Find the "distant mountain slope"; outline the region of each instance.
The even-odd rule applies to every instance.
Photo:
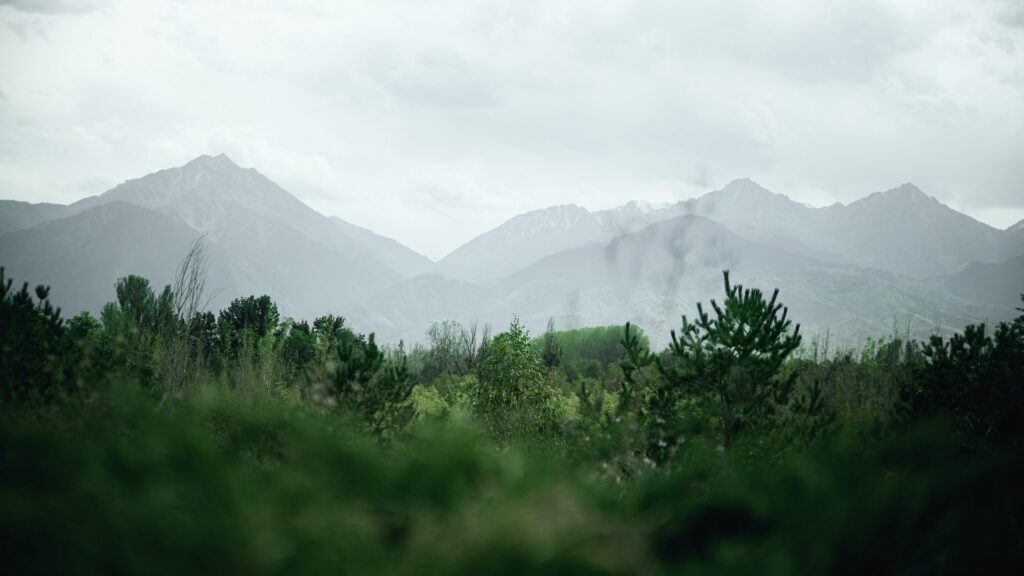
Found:
[[[549,254],[591,242],[605,241],[606,232],[600,221],[586,209],[570,204],[533,211],[514,217],[498,227],[467,242],[438,262],[437,270],[453,278],[473,280],[484,280],[498,278],[509,274]]]
[[[779,287],[793,317],[811,332],[832,330],[853,340],[890,331],[894,320],[911,322],[911,330],[919,336],[941,329],[958,328],[964,323],[998,314],[995,310],[961,301],[932,288],[891,275],[815,259],[769,245],[750,241],[703,217],[685,216],[657,223],[635,233],[621,237],[601,247],[588,247],[550,257],[507,279],[520,302],[535,301],[547,303],[536,320],[546,316],[563,317],[563,324],[596,325],[633,320],[665,335],[678,324],[680,314],[693,314],[695,302],[721,297],[721,269],[731,269],[735,281],[766,289]]]
[[[798,203],[782,194],[771,192],[750,179],[742,178],[733,181],[721,189],[679,203],[670,209],[673,215],[684,214],[702,216],[716,221],[745,238],[757,242],[764,243],[818,259],[836,262],[849,262],[850,258],[829,245],[822,244],[817,238],[830,227],[828,221],[837,206],[821,209]]]
[[[374,269],[382,265],[388,267],[399,277],[408,277],[421,273],[432,265],[431,261],[394,241],[348,223],[338,218],[328,218],[315,211],[254,169],[242,169],[223,154],[215,157],[201,156],[183,166],[162,170],[146,176],[124,182],[102,195],[85,199],[72,205],[77,210],[113,201],[124,201],[176,216],[195,230],[205,233],[215,240],[237,228],[249,226],[257,222],[276,222],[295,229],[312,240],[334,250],[346,253],[348,257],[369,269],[368,274],[376,276],[381,272]]]
[[[51,299],[69,315],[85,310],[98,313],[103,304],[114,299],[114,284],[117,278],[132,274],[145,275],[157,288],[170,283],[179,263],[199,234],[184,224],[164,214],[121,202],[113,202],[78,213],[73,216],[0,236],[0,265],[5,267],[7,276],[19,283],[51,285]],[[212,303],[221,306],[227,297],[244,293],[250,286],[235,274],[229,257],[217,247],[211,247],[207,285],[209,296],[222,295]]]
[[[788,231],[795,231],[817,220],[820,210],[815,208],[795,202],[785,195],[769,191],[750,179],[742,178],[733,181],[721,189],[707,193],[697,198],[682,202],[675,206],[674,210],[706,217],[722,223],[735,222],[764,222]]]
[[[817,239],[850,256],[859,264],[919,277],[937,276],[956,272],[972,261],[994,261],[999,258],[1004,236],[1000,231],[952,209],[910,184],[905,184],[897,188],[874,194],[850,204],[830,219],[830,231],[823,231]]]
[[[415,252],[393,239],[379,235],[372,231],[355,225],[336,217],[329,217],[333,224],[341,229],[346,235],[359,243],[367,253],[407,277],[414,276],[430,272],[435,268],[435,263],[419,253]]]
[[[976,302],[982,302],[1008,309],[1023,305],[1019,297],[1024,293],[1024,255],[1006,261],[997,263],[972,263],[962,270],[943,279],[942,283],[949,292],[962,298]]]
[[[971,262],[995,262],[1024,253],[1024,232],[998,230],[946,206],[910,184],[871,195],[850,204],[817,208],[795,202],[784,195],[769,191],[749,179],[737,179],[721,189],[671,205],[645,205],[635,201],[618,208],[593,213],[576,206],[559,206],[520,215],[467,243],[439,262],[438,271],[453,277],[476,280],[495,279],[521,269],[536,259],[593,242],[604,242],[655,223],[683,215],[701,216],[714,220],[747,239],[820,260],[856,264],[916,278],[937,277],[956,272]]]
[[[407,303],[397,295],[421,290],[407,282],[368,302],[360,317],[400,319],[377,327],[385,339],[421,340],[429,321],[447,318],[477,318],[502,328],[515,313],[534,331],[542,330],[549,317],[563,328],[636,322],[660,345],[666,342],[670,330],[677,328],[682,314],[694,314],[696,302],[722,297],[721,270],[730,269],[736,282],[769,290],[778,286],[793,318],[809,333],[829,331],[853,344],[866,336],[892,332],[894,322],[910,324],[911,331],[919,337],[941,330],[959,328],[966,323],[1001,315],[995,308],[969,303],[929,286],[885,273],[815,259],[774,246],[750,241],[722,225],[700,216],[682,216],[656,223],[603,244],[592,243],[550,255],[508,277],[485,284],[489,292],[475,292],[467,299],[467,287],[460,283],[452,291],[442,278],[432,281],[430,291],[439,295]],[[435,302],[463,302],[462,306],[435,305]]]
[[[1003,234],[1005,239],[1003,254],[1003,258],[1013,258],[1017,256],[1024,256],[1024,219],[1022,221],[1006,229]]]
[[[594,214],[605,228],[607,240],[638,230],[646,226],[683,213],[672,203],[649,203],[635,200],[614,208],[594,212]]]
[[[268,294],[276,300],[284,313],[300,318],[310,319],[326,313],[342,314],[372,294],[401,280],[391,269],[380,266],[366,266],[364,260],[355,258],[344,252],[332,249],[311,240],[296,229],[279,222],[260,220],[243,227],[231,230],[217,241],[217,245],[237,263],[253,273]]]
[[[574,205],[557,206],[518,215],[500,226],[471,240],[441,260],[436,270],[452,277],[474,280],[491,280],[512,274],[539,259],[562,251],[595,242],[603,243],[661,221],[684,215],[704,216],[725,224],[731,229],[754,239],[765,240],[799,253],[845,259],[837,254],[829,254],[799,238],[794,231],[805,227],[817,214],[816,209],[793,202],[781,194],[772,194],[747,178],[732,182],[721,190],[703,195],[699,198],[673,204],[654,204],[632,201],[620,207],[593,212]],[[823,224],[814,224],[815,229],[825,228]]]
[[[0,205],[0,222],[15,231],[0,237],[0,261],[16,278],[54,285],[55,294],[73,294],[62,301],[67,311],[96,310],[111,299],[116,274],[146,274],[156,283],[166,283],[194,240],[203,235],[220,260],[209,268],[224,274],[222,291],[232,297],[263,292],[275,297],[284,313],[305,318],[329,312],[339,313],[380,290],[430,269],[434,263],[390,239],[338,219],[320,215],[255,170],[240,168],[224,155],[215,157],[201,156],[187,164],[124,182],[106,193],[65,206],[5,202]]]
[[[202,235],[171,215],[118,201],[101,204],[70,217],[49,222],[33,228],[0,236],[0,262],[15,280],[52,285],[54,299],[70,314],[83,310],[98,312],[104,303],[112,300],[115,279],[130,274],[144,275],[159,287],[170,282],[177,267],[193,242]],[[258,219],[241,226],[231,226],[218,240],[207,240],[210,253],[208,290],[214,308],[224,307],[234,297],[251,294],[269,294],[285,314],[307,319],[330,312],[341,314],[380,289],[399,281],[391,270],[383,267],[367,268],[343,253],[316,243],[293,228],[277,222]]]
[[[5,233],[29,228],[66,215],[67,206],[47,203],[33,203],[11,200],[0,200],[0,235]]]
[[[671,204],[655,204],[633,201],[622,206],[594,212],[572,204],[531,211],[514,217],[500,226],[472,239],[439,261],[436,270],[450,277],[475,281],[493,280],[507,276],[542,258],[561,251],[593,243],[602,243],[682,213]]]
[[[751,181],[744,179],[735,181],[722,189],[686,203],[686,211],[711,218],[750,238],[829,260],[852,262],[866,268],[875,268],[917,278],[935,277],[955,272],[974,261],[997,261],[1002,255],[1006,237],[1002,232],[948,207],[911,184],[872,194],[848,205],[837,204],[824,208],[815,208],[794,202],[785,196],[767,191]]]

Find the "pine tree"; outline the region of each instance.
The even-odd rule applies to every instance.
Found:
[[[780,370],[787,357],[800,346],[799,324],[794,327],[788,317],[788,309],[778,302],[778,288],[767,301],[761,291],[731,284],[728,271],[723,271],[726,296],[722,304],[711,299],[713,317],[698,302],[698,315],[692,323],[684,316],[680,333],[673,331],[670,352],[676,361],[671,363],[659,362],[659,367],[671,385],[686,394],[695,394],[706,400],[719,425],[723,443],[728,445],[743,431],[758,428],[772,423],[779,407],[788,403],[794,386],[796,374],[785,377],[780,375]]]
[[[35,301],[26,283],[17,291],[13,290],[13,281],[4,277],[4,269],[0,266],[0,403],[20,403],[28,401],[50,401],[57,395],[62,387],[71,383],[65,360],[69,344],[65,336],[65,325],[60,316],[60,309],[53,307],[49,301],[49,287],[37,286],[34,291]]]
[[[333,390],[337,403],[361,419],[366,427],[379,438],[388,439],[390,435],[402,429],[414,417],[414,411],[408,401],[415,383],[410,377],[404,355],[396,362],[389,362],[386,353],[376,345],[374,334],[370,334],[368,338],[348,332],[354,337],[343,338],[336,348],[337,363],[334,368],[333,379]]]

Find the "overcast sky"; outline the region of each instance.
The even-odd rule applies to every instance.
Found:
[[[244,2],[194,1],[0,0],[0,197],[66,203],[158,169],[182,164],[199,154],[224,152],[242,166],[254,166],[316,209],[391,236],[434,259],[521,211],[567,202],[601,209],[631,200],[667,201],[691,197],[743,176],[815,206],[847,201],[910,181],[942,201],[1002,228],[1024,217],[1024,0],[804,1],[416,1],[408,0]]]

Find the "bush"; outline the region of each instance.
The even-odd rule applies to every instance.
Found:
[[[4,277],[4,269],[0,267],[0,349],[0,401],[4,404],[17,404],[31,402],[49,402],[66,392],[75,384],[68,357],[71,347],[70,339],[66,337],[64,323],[60,316],[60,309],[52,306],[48,299],[49,289],[43,286],[37,286],[34,292],[35,298],[30,294],[27,282],[17,292],[12,288],[13,280]]]
[[[985,441],[1003,442],[1020,438],[1024,430],[1024,321],[1001,323],[990,336],[983,325],[972,325],[947,340],[935,335],[923,347],[922,352],[926,360],[922,375],[908,392],[910,408],[916,416],[939,415],[949,418],[959,427],[973,436]]]
[[[501,442],[516,440],[535,440],[548,437],[553,439],[557,433],[557,420],[553,402],[553,391],[546,385],[544,365],[518,320],[514,319],[508,331],[497,336],[490,342],[485,356],[478,370],[478,381],[470,393],[470,402],[474,412],[494,438]]]

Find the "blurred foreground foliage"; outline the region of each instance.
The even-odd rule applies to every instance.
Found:
[[[600,574],[1017,573],[1024,557],[1024,445],[1021,441],[1024,319],[921,344],[894,337],[870,342],[859,350],[829,351],[804,343],[777,298],[725,282],[726,297],[683,324],[668,350],[651,351],[644,333],[631,326],[548,332],[533,341],[517,321],[499,335],[446,321],[428,331],[429,347],[380,346],[333,315],[306,322],[283,318],[268,297],[241,298],[216,315],[183,305],[171,288],[156,293],[141,277],[122,278],[99,321],[85,314],[64,321],[42,289],[17,291],[4,279],[0,313],[0,550],[9,573],[115,573]]]

